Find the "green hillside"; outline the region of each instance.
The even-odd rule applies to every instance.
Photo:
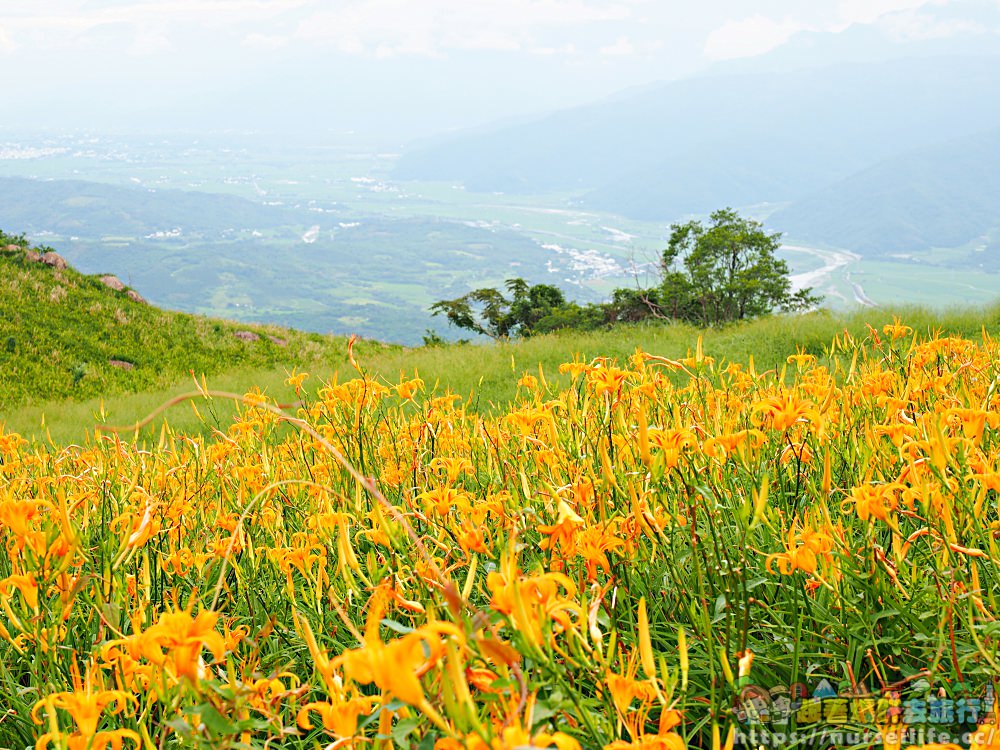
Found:
[[[175,384],[192,373],[209,375],[234,369],[303,368],[337,364],[346,360],[345,339],[269,326],[257,326],[155,309],[114,278],[84,275],[42,253],[48,248],[31,248],[24,238],[0,233],[0,410],[6,414],[18,406],[63,399],[80,399],[156,389]],[[365,344],[359,349],[370,352],[386,348],[382,344]]]

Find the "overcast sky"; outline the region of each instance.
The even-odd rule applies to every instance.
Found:
[[[5,89],[7,126],[53,124],[62,119],[95,126],[213,128],[217,127],[280,128],[296,121],[322,120],[330,129],[385,126],[385,132],[417,135],[585,102],[629,87],[691,74],[717,61],[756,56],[773,49],[800,31],[839,33],[854,24],[871,24],[893,41],[1000,32],[1000,0],[438,0],[4,0],[0,6],[0,79]]]

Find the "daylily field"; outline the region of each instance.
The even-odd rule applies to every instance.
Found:
[[[324,384],[293,373],[284,394],[241,396],[240,417],[223,433],[193,437],[164,430],[158,444],[134,444],[132,431],[99,431],[89,443],[54,449],[0,433],[0,697],[0,748],[167,748],[653,749],[752,747],[992,747],[993,683],[999,675],[1000,342],[917,336],[899,321],[862,339],[841,335],[821,360],[802,352],[778,370],[714,360],[700,345],[681,361],[639,351],[628,361],[577,361],[521,376],[517,400],[501,413],[467,411],[459,395],[429,392],[415,373],[388,384],[356,363],[352,378]],[[206,389],[189,403],[204,413],[224,397]]]

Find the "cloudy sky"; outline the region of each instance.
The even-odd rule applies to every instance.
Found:
[[[326,129],[373,128],[392,134],[421,135],[589,101],[629,87],[692,74],[720,61],[748,58],[769,52],[802,31],[835,34],[867,24],[890,44],[949,37],[996,35],[1000,30],[1000,0],[501,0],[4,0],[0,6],[0,76],[6,92],[8,128],[71,121],[85,127],[294,129],[303,123]]]

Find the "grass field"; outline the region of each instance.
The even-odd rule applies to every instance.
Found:
[[[657,323],[584,333],[570,332],[541,336],[514,343],[453,345],[434,347],[359,350],[359,361],[368,374],[384,383],[396,382],[401,375],[421,377],[433,392],[460,394],[466,406],[477,412],[495,413],[506,408],[517,395],[516,379],[525,373],[537,376],[539,368],[554,385],[567,385],[568,379],[558,373],[558,365],[567,361],[586,361],[603,356],[625,360],[638,348],[667,358],[681,358],[694,351],[701,336],[705,352],[722,361],[746,362],[752,357],[759,370],[781,369],[787,357],[801,350],[823,358],[836,336],[847,330],[857,337],[867,334],[869,324],[879,328],[899,316],[923,334],[941,333],[976,336],[983,330],[994,331],[1000,323],[1000,307],[957,308],[945,313],[915,307],[840,314],[824,312],[800,316],[780,316],[718,330],[701,331],[686,325]],[[79,400],[58,400],[15,410],[6,415],[7,428],[44,441],[50,437],[59,443],[83,441],[96,423],[134,424],[172,398],[197,388],[191,376],[182,376],[174,384],[137,393]],[[218,372],[206,379],[211,388],[242,393],[255,386],[281,403],[295,400],[293,392],[284,384],[292,365],[267,368],[241,368]],[[156,436],[164,420],[180,431],[202,432],[222,425],[233,415],[231,404],[219,403],[214,406],[219,418],[202,424],[208,412],[200,406],[197,415],[188,403],[174,408],[146,429],[146,436]],[[311,369],[307,388],[314,393],[326,380],[351,378],[357,373],[346,362],[346,341],[341,354],[334,353]]]

